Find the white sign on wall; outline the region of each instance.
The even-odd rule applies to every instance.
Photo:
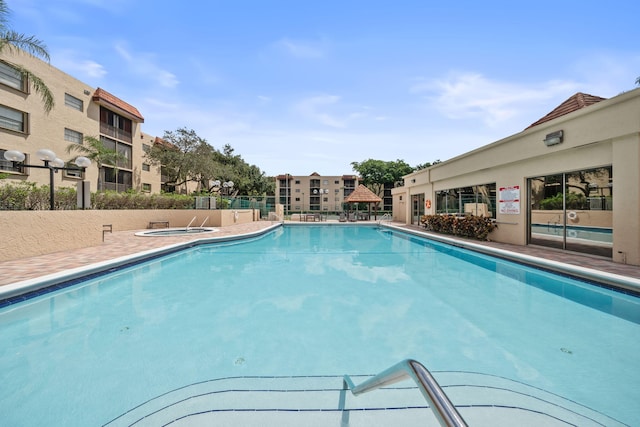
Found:
[[[499,187],[499,213],[504,214],[520,214],[520,186],[512,186],[508,187]]]

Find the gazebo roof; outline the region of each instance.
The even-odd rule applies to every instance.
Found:
[[[350,203],[375,203],[380,202],[383,200],[361,183],[345,200],[345,202]]]

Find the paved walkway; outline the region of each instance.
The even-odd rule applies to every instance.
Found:
[[[0,262],[0,286],[18,282],[89,265],[161,247],[206,237],[201,235],[154,237],[143,237],[135,236],[135,231],[123,231],[105,235],[105,243],[98,246],[89,247],[76,250],[61,252],[9,261]],[[620,264],[607,259],[547,248],[528,246],[519,246],[493,242],[473,242],[524,254],[629,277],[640,279],[640,267]],[[275,223],[270,221],[261,221],[252,223],[221,227],[217,233],[205,236],[219,237],[249,233],[265,229]],[[403,227],[417,229],[417,227],[396,225]]]

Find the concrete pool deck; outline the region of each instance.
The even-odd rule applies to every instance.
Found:
[[[131,230],[105,234],[105,242],[97,246],[7,261],[0,261],[0,286],[8,285],[74,269],[86,267],[91,265],[172,245],[205,238],[202,234],[155,237],[141,237],[134,234],[142,230]],[[464,240],[475,244],[566,264],[576,267],[590,269],[640,280],[640,267],[611,262],[609,259],[537,246],[520,246],[494,242],[484,242]],[[278,223],[273,221],[260,221],[244,224],[222,227],[214,234],[209,234],[205,237],[226,237],[258,232]],[[397,223],[389,223],[397,228],[424,232],[423,228]],[[355,224],[369,223],[375,225],[375,221],[363,221]],[[291,224],[302,224],[297,221]]]

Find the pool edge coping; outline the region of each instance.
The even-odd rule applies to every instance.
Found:
[[[260,230],[246,233],[216,237],[214,236],[204,237],[184,242],[174,243],[158,248],[151,249],[120,257],[58,272],[0,286],[0,302],[34,292],[66,282],[78,279],[82,277],[107,271],[120,267],[178,251],[187,248],[204,244],[248,239],[266,234],[283,225],[282,223],[277,223]]]
[[[551,271],[557,273],[571,276],[599,283],[625,291],[630,291],[636,294],[640,294],[640,279],[636,279],[632,277],[611,273],[547,259],[487,246],[472,242],[436,234],[425,231],[405,228],[397,225],[389,224],[381,224],[382,226],[402,232],[415,235],[443,243],[508,260],[525,264]]]

